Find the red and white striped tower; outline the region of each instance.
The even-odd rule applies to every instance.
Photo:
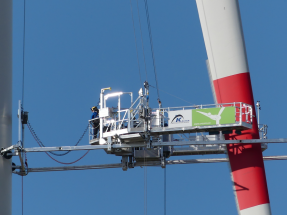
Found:
[[[214,94],[218,103],[242,102],[253,105],[253,112],[255,115],[254,103],[246,52],[242,27],[240,14],[238,0],[196,0],[208,58],[208,64],[210,75],[213,85]],[[239,214],[244,215],[270,215],[271,213],[265,172],[261,148],[261,144],[239,144],[235,145],[229,144],[227,148],[229,158],[237,205]],[[259,136],[256,117],[253,120],[253,129],[242,131],[241,135],[233,133],[224,137],[227,139],[259,139]]]

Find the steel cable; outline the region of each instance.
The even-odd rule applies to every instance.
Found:
[[[67,164],[65,165],[73,164],[77,162],[87,155],[90,150],[86,150],[88,151],[82,156],[78,159],[72,162],[67,162],[69,163],[59,161],[54,158],[50,155],[49,156],[48,152],[45,152],[51,159],[61,164]],[[32,131],[29,125],[28,127],[32,135],[40,147],[44,147],[46,146],[41,146],[40,142],[38,142],[39,140],[38,141],[37,136],[34,135],[37,135],[33,132]],[[49,153],[51,153],[50,151]],[[27,124],[28,126],[28,123]]]
[[[24,6],[23,10],[24,8],[23,21],[23,51],[22,49],[23,53],[23,60],[22,64],[23,68],[21,69],[23,69],[22,82],[22,108],[24,105],[24,83],[25,67],[25,35],[26,29],[25,31],[26,23],[26,1],[24,0]],[[24,186],[23,175],[22,178],[22,215],[24,214]],[[23,148],[23,143],[21,144],[22,146]]]
[[[137,57],[138,66],[139,72],[140,82],[140,86],[142,86],[142,82],[143,84],[141,77],[140,65],[139,60],[138,50],[137,43],[135,28],[133,13],[132,4],[131,0],[130,1],[131,13],[132,17],[133,27],[134,32],[135,42]]]
[[[143,38],[141,24],[140,14],[139,9],[138,0],[137,1],[137,10],[138,14],[139,22],[141,37],[141,41],[143,53],[144,63],[145,67],[146,81],[148,81],[147,71],[146,62],[144,49]]]
[[[167,168],[165,165],[164,172],[164,215],[166,215],[166,168]]]
[[[147,215],[147,175],[146,160],[146,151],[144,147],[144,215]]]
[[[147,0],[144,0],[145,4],[145,8],[146,12],[147,21],[149,33],[150,43],[152,55],[154,71],[155,76],[156,86],[158,97],[158,101],[160,104],[160,96],[158,87],[158,83],[156,69],[155,59],[154,52],[152,36],[150,21],[149,14],[148,4]]]
[[[36,133],[32,127],[29,121],[27,123],[27,127],[28,127],[32,135],[40,147],[46,147],[38,137]],[[77,146],[81,141],[85,135],[89,127],[89,123],[88,125],[85,129],[83,133],[79,139],[74,146]],[[66,151],[68,152],[60,153],[62,154],[52,152],[48,152],[51,154],[57,156],[62,156],[66,155],[72,151]]]

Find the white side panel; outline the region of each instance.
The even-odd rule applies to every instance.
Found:
[[[188,127],[192,126],[192,111],[190,110],[181,110],[177,111],[169,111],[168,114],[169,121],[168,122],[168,126],[169,128],[182,127]]]
[[[253,207],[245,209],[240,211],[240,215],[271,215],[271,213],[270,204],[263,204],[261,205],[260,205]]]
[[[214,80],[241,73],[249,72],[247,60],[244,40],[241,22],[238,0],[196,0],[200,20],[207,52],[212,78]]]

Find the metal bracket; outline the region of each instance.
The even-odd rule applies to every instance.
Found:
[[[20,147],[20,143],[18,143],[16,144],[6,148],[2,148],[0,154],[1,152],[2,157],[4,153],[8,151],[12,152],[10,151],[16,148]]]
[[[128,156],[122,156],[122,161],[121,159],[122,165],[122,169],[123,171],[127,171],[128,167]]]
[[[163,157],[161,159],[161,166],[162,168],[166,168],[166,159],[167,158]]]
[[[107,138],[107,146],[108,146],[107,150],[110,151],[111,151],[112,140],[111,136]]]
[[[129,160],[128,165],[129,168],[134,168],[134,161],[133,156],[129,156]]]
[[[164,147],[162,147],[160,148],[161,158],[161,167],[164,168],[166,167],[166,159],[164,155]]]

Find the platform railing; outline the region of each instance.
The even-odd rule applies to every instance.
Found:
[[[169,119],[169,112],[172,111],[188,110],[199,109],[213,108],[230,107],[235,107],[235,123],[241,125],[243,122],[248,124],[252,124],[253,117],[252,106],[248,104],[240,102],[233,102],[235,103],[211,104],[204,105],[184,106],[176,107],[158,108],[154,108],[150,109],[148,114],[149,118],[149,124],[150,128],[157,127],[166,127]],[[132,128],[136,128],[143,127],[145,123],[144,124],[144,119],[140,118],[140,109],[138,105],[134,108],[117,110],[115,109],[111,117],[105,117],[103,121],[104,123],[103,129],[103,133],[111,131],[121,130],[122,129],[127,129],[129,133]],[[90,136],[92,136],[93,130],[92,125],[90,125]],[[121,116],[121,118],[118,117]]]
[[[236,102],[232,103],[214,104],[201,105],[187,106],[174,107],[160,108],[154,108],[150,110],[153,112],[159,111],[160,115],[158,117],[154,116],[151,117],[154,121],[158,120],[163,122],[161,126],[165,127],[167,122],[169,118],[168,113],[171,111],[189,110],[198,109],[216,108],[225,107],[235,107],[235,119],[236,123],[242,125],[243,122],[250,124],[252,124],[253,118],[253,113],[252,106],[248,104],[240,102]],[[159,126],[155,126],[153,127],[157,127]]]

